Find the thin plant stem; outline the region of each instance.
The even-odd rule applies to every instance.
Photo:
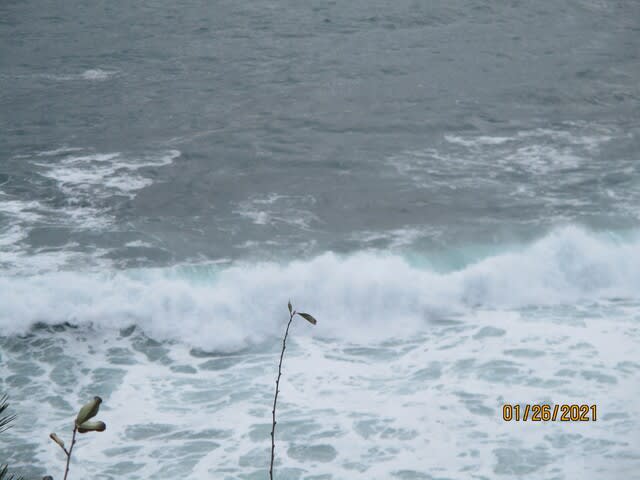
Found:
[[[273,470],[275,446],[275,438],[276,416],[276,405],[279,392],[279,382],[281,377],[282,371],[281,372],[284,354],[286,347],[286,342],[290,326],[296,312],[294,311],[290,313],[290,319],[287,325],[282,344],[282,348],[279,362],[277,379],[272,412],[271,448],[271,455],[269,475],[270,475],[270,480],[273,480]]]
[[[71,444],[67,452],[66,448],[65,451],[66,455],[67,453],[67,458],[65,471],[64,480],[67,480],[68,475],[69,471],[70,462],[73,449],[76,442],[77,425],[74,425],[74,427]]]

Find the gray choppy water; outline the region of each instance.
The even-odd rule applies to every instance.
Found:
[[[2,139],[0,143],[2,191],[20,212],[20,250],[66,244],[65,253],[109,250],[107,257],[131,265],[167,264],[197,258],[275,258],[360,249],[368,233],[392,235],[401,230],[414,230],[422,248],[529,239],[557,224],[576,222],[600,228],[632,228],[637,225],[638,77],[638,5],[632,2],[579,1],[558,7],[554,2],[524,3],[431,2],[356,2],[313,5],[279,1],[265,6],[248,2],[111,4],[102,8],[76,3],[3,2],[2,8],[0,75]],[[121,169],[111,172],[114,163],[153,165],[143,172]],[[49,212],[67,208],[74,219],[56,218]],[[75,170],[64,169],[77,157],[90,157]],[[33,211],[44,213],[40,224],[23,217]],[[181,153],[168,165],[158,166],[175,149]],[[86,213],[104,220],[100,229],[86,219]],[[3,230],[17,221],[15,216],[2,216]],[[145,251],[127,244],[137,241],[150,245]]]
[[[640,304],[639,156],[640,3],[627,1],[511,2],[268,2],[110,2],[104,5],[6,0],[0,4],[0,387],[11,395],[19,420],[0,452],[28,475],[40,475],[62,460],[46,439],[51,427],[63,431],[75,405],[96,392],[104,397],[108,431],[83,444],[75,473],[86,478],[265,478],[268,458],[268,407],[284,307],[288,297],[321,320],[312,331],[298,324],[287,365],[279,446],[280,478],[326,479],[447,478],[609,479],[637,477],[640,465],[637,388]],[[586,424],[509,424],[499,418],[502,403],[597,403],[602,420]]]

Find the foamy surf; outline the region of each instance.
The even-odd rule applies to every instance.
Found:
[[[557,305],[516,312],[476,309],[436,323],[402,338],[387,338],[397,327],[397,315],[375,327],[388,333],[382,341],[354,341],[346,324],[336,326],[334,318],[313,310],[319,321],[311,336],[307,323],[294,324],[288,347],[279,407],[276,467],[278,478],[290,480],[322,477],[361,480],[392,478],[418,480],[427,478],[423,472],[438,472],[439,478],[454,480],[472,472],[480,478],[512,477],[551,478],[631,478],[640,465],[634,451],[638,415],[636,346],[639,304],[618,299],[587,306]],[[208,353],[178,341],[156,342],[133,328],[114,333],[104,329],[45,327],[19,338],[0,337],[6,384],[10,389],[21,422],[4,436],[13,445],[26,436],[32,439],[19,450],[32,461],[23,471],[41,475],[60,465],[60,453],[47,438],[51,430],[68,437],[72,406],[97,393],[105,400],[100,417],[109,424],[105,433],[90,439],[81,438],[73,472],[83,478],[142,480],[152,478],[263,478],[268,473],[271,396],[280,343],[275,336],[260,346],[230,354]],[[504,403],[588,403],[598,406],[598,422],[526,424],[501,420]],[[230,324],[205,326],[192,324],[186,311],[166,327],[170,335],[198,326],[200,337],[225,336]],[[286,321],[286,303],[280,303],[276,322],[265,314],[252,318],[253,330],[263,323],[280,335]],[[330,341],[321,335],[326,325],[336,329],[338,336]],[[373,327],[358,317],[354,322],[361,331]],[[557,455],[572,457],[572,461],[553,461]],[[345,308],[347,298],[333,301]],[[308,304],[296,301],[296,306],[307,309]]]

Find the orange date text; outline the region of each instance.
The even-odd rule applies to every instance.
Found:
[[[502,409],[503,421],[519,421],[546,422],[550,421],[573,422],[588,422],[597,420],[597,406],[594,404],[590,405],[586,404],[558,404],[554,405],[546,404],[505,404]]]

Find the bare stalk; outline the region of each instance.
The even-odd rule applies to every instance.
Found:
[[[73,431],[71,444],[68,450],[66,448],[62,447],[67,457],[65,472],[64,476],[64,480],[67,480],[67,476],[68,476],[71,457],[74,446],[76,442],[76,436],[78,428],[75,424],[74,426],[74,430]]]
[[[282,372],[281,371],[284,354],[286,347],[286,342],[290,326],[296,312],[294,311],[290,313],[290,318],[288,322],[282,344],[282,348],[279,362],[277,379],[272,412],[271,448],[271,457],[269,474],[271,480],[273,479],[273,468],[275,448],[275,439],[276,413],[276,407],[279,390],[279,384]]]
[[[276,407],[279,391],[279,384],[282,373],[282,367],[283,359],[286,347],[286,342],[291,324],[293,319],[296,314],[303,318],[313,325],[316,325],[316,319],[311,315],[307,313],[300,313],[292,309],[291,302],[288,302],[288,309],[290,314],[290,318],[288,322],[282,344],[282,348],[279,361],[275,392],[272,413],[271,447],[270,469],[269,470],[270,480],[273,480],[273,467],[275,455],[275,438],[276,416]]]

